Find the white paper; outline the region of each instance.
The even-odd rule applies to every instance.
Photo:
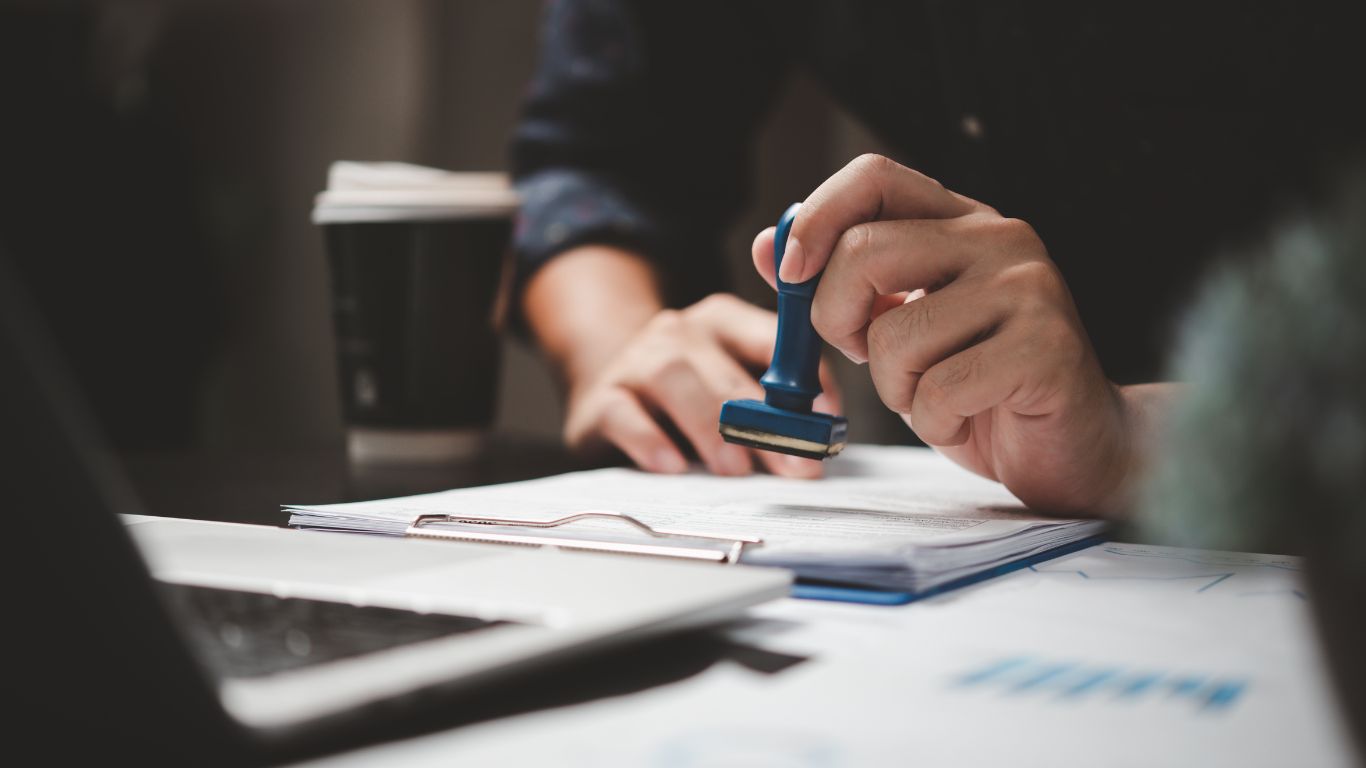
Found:
[[[1079,539],[1099,530],[1099,523],[1043,517],[1029,513],[1003,486],[967,472],[927,449],[854,445],[828,465],[825,479],[793,480],[763,474],[734,479],[697,472],[676,476],[651,474],[629,469],[602,469],[529,481],[384,500],[325,506],[290,506],[292,526],[400,533],[419,515],[436,513],[541,520],[589,510],[622,512],[654,527],[715,536],[761,537],[763,545],[747,553],[745,561],[794,567],[801,575],[887,587],[919,589]],[[614,537],[631,533],[616,522],[575,522],[564,534]]]
[[[937,598],[893,608],[788,600],[759,607],[752,621],[729,632],[737,643],[807,659],[771,675],[724,661],[683,681],[635,693],[478,724],[320,761],[329,766],[565,765],[570,766],[790,765],[849,766],[922,765],[1042,767],[1192,765],[1240,768],[1295,765],[1346,766],[1356,764],[1318,660],[1310,607],[1296,558],[1108,543]],[[1009,658],[1023,660],[1005,675],[978,674]],[[1217,706],[1208,705],[1224,684],[1243,686]],[[1070,692],[1107,669],[1115,674],[1077,693]],[[1068,669],[1040,680],[1049,667]],[[1183,681],[1200,681],[1187,692]]]

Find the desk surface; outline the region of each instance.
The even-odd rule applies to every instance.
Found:
[[[1293,570],[1260,562],[1235,563],[1190,550],[1108,544],[931,600],[889,608],[787,600],[756,608],[750,622],[725,629],[722,638],[755,654],[721,660],[690,676],[628,695],[513,716],[331,757],[316,766],[570,765],[671,766],[753,765],[810,766],[1094,766],[1098,765],[1343,766],[1355,764],[1321,670],[1306,605]]]
[[[1351,765],[1353,759],[1323,678],[1297,566],[1292,562],[1120,544],[1108,544],[934,599],[894,609],[787,600],[762,607],[746,622],[627,649],[609,658],[589,658],[476,695],[380,736],[388,741],[318,761],[317,765],[813,765],[1168,765]],[[339,450],[267,454],[133,456],[128,464],[152,514],[278,524],[280,502],[323,502],[384,496],[528,477],[576,468],[555,446],[504,440],[477,464],[437,469],[401,468],[356,473]]]
[[[529,438],[501,437],[492,440],[486,452],[467,462],[450,464],[351,466],[342,446],[263,451],[130,453],[121,458],[150,515],[274,525],[282,525],[287,518],[278,511],[286,503],[324,504],[423,493],[461,487],[527,479],[588,467],[584,462],[570,457],[559,445]]]

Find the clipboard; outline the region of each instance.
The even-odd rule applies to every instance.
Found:
[[[1094,536],[1005,563],[960,578],[930,589],[919,592],[884,590],[840,584],[809,582],[795,582],[792,587],[791,596],[795,598],[885,606],[900,606],[935,596],[1026,568],[1103,543],[1107,537]]]
[[[763,546],[763,539],[744,535],[724,536],[653,527],[627,514],[611,511],[586,511],[551,519],[531,520],[472,515],[424,514],[414,519],[403,535],[411,537],[513,545],[554,547],[560,549],[672,558],[728,565],[737,565],[748,548]],[[1095,536],[1001,564],[921,592],[887,590],[844,584],[803,581],[794,582],[791,593],[792,598],[886,606],[900,606],[974,584],[1093,546],[1106,540],[1104,536]],[[554,529],[579,521],[593,519],[618,521],[654,539],[665,540],[669,543],[626,542],[607,539],[570,538],[543,534],[477,530],[480,526],[539,530]],[[463,529],[431,527],[441,523],[471,526]]]
[[[726,565],[738,563],[746,548],[762,546],[762,539],[748,536],[724,536],[653,527],[632,516],[612,511],[586,511],[548,520],[527,520],[474,515],[426,514],[416,517],[405,532],[405,536],[470,542],[552,547],[567,550],[664,557],[716,563]],[[610,539],[575,538],[529,533],[511,533],[504,531],[479,531],[477,526],[495,526],[508,528],[555,529],[578,521],[595,519],[617,521],[666,543],[617,541]],[[442,523],[473,526],[469,528],[436,528],[431,526]]]

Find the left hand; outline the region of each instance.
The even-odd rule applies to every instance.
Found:
[[[784,281],[801,282],[825,270],[813,301],[812,322],[820,335],[854,361],[867,364],[880,398],[928,444],[966,468],[1001,482],[1030,507],[1066,512],[1103,510],[1114,503],[1129,471],[1133,446],[1122,393],[1104,376],[1060,272],[1031,226],[945,188],[930,178],[879,156],[859,157],[820,186],[805,202],[791,230],[782,267]],[[752,251],[758,271],[773,284],[773,229],[757,236]]]

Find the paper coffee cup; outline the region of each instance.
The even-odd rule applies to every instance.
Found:
[[[330,168],[328,189],[317,196],[312,220],[323,229],[327,245],[341,398],[351,458],[360,463],[417,463],[466,459],[480,452],[495,412],[502,329],[511,273],[509,242],[518,199],[504,173],[456,173],[406,164],[337,162]]]

